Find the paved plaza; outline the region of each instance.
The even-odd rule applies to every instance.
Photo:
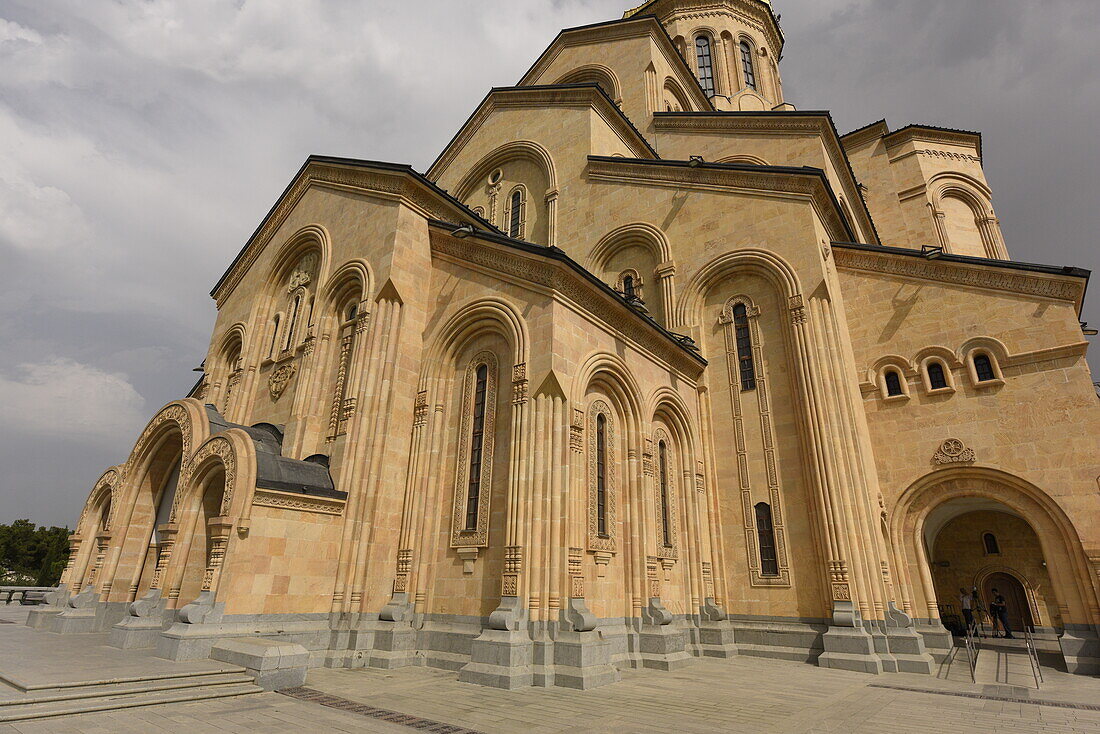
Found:
[[[869,734],[920,732],[1100,732],[1100,680],[1045,670],[1046,681],[1041,689],[1016,685],[973,685],[963,661],[943,667],[939,677],[907,675],[867,676],[796,663],[741,657],[730,660],[699,659],[677,672],[626,670],[620,683],[586,692],[533,688],[510,692],[459,683],[456,674],[415,666],[394,671],[312,669],[304,688],[277,693],[262,693],[0,724],[0,732],[107,734],[131,732],[444,732],[451,734],[509,732],[544,734],[564,732],[865,732]],[[101,648],[102,635],[57,636],[32,632],[19,624],[25,611],[0,607],[0,668],[21,670],[25,680],[43,681],[50,676],[72,681],[94,669],[102,677],[127,677],[137,666],[162,664],[147,654]],[[33,656],[62,643],[77,656],[70,668]],[[25,695],[10,686],[0,692],[0,701]],[[1020,664],[1021,656],[1012,656],[1010,665]]]

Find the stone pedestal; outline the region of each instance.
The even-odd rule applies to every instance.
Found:
[[[485,629],[479,637],[472,642],[471,661],[458,672],[460,681],[510,690],[531,686],[533,681],[531,668],[532,658],[532,642],[526,631]]]
[[[39,606],[30,608],[26,622],[26,625],[34,629],[45,630],[50,628],[52,624],[51,620],[56,616],[64,612],[67,607],[61,606]]]
[[[922,638],[926,652],[930,654],[936,663],[941,663],[950,656],[954,648],[953,634],[937,622],[936,624],[919,624],[914,627],[915,632]]]
[[[211,659],[245,667],[246,673],[255,678],[256,684],[268,691],[301,686],[305,684],[309,660],[309,652],[302,646],[297,644],[259,638],[240,637],[222,641],[213,646],[209,655]]]
[[[421,659],[417,652],[417,632],[411,625],[399,622],[379,621],[374,635],[373,648],[370,652],[369,667],[385,669],[394,669],[419,664]]]
[[[886,634],[889,650],[897,666],[897,672],[906,673],[933,674],[936,667],[936,662],[932,655],[928,653],[922,637],[912,628],[901,628],[887,627]]]
[[[729,621],[707,621],[703,620],[697,630],[699,645],[699,654],[704,657],[726,658],[735,657],[738,653],[735,641],[735,634],[733,626]]]
[[[110,646],[126,649],[156,648],[157,639],[166,626],[166,602],[161,596],[160,590],[149,590],[145,596],[129,605],[128,616],[111,627],[107,641]]]
[[[692,662],[692,657],[686,650],[686,631],[667,625],[643,625],[639,634],[639,651],[643,667],[668,671],[682,668]]]
[[[822,667],[877,674],[883,674],[883,662],[876,653],[872,637],[861,627],[849,627],[831,626],[823,636],[824,652],[818,657],[818,665]]]
[[[611,644],[597,631],[586,631],[582,632],[562,631],[554,642],[555,677],[554,682],[556,686],[582,690],[587,690],[620,681],[620,672],[611,664]]]
[[[1095,629],[1067,629],[1059,639],[1059,643],[1068,672],[1076,674],[1089,675],[1100,675],[1100,637]]]

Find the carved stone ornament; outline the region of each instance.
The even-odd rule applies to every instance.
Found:
[[[273,401],[279,400],[296,373],[296,366],[293,364],[286,364],[274,370],[269,377],[268,382],[270,396]]]
[[[300,287],[310,283],[317,265],[317,257],[316,253],[310,253],[302,257],[289,279],[287,289],[289,293]]]
[[[970,463],[976,461],[976,456],[974,451],[966,447],[960,440],[954,438],[945,440],[933,457],[933,463],[940,465],[944,465],[958,463]]]

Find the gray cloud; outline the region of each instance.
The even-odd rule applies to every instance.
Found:
[[[619,17],[627,0],[586,0],[449,2],[361,3],[344,0],[53,0],[0,0],[0,252],[6,279],[0,294],[0,405],[0,522],[26,515],[41,523],[72,523],[92,482],[107,465],[122,461],[149,413],[189,389],[207,344],[215,310],[206,293],[308,153],[391,160],[426,167],[490,86],[513,84],[560,28]],[[802,109],[831,109],[842,132],[886,116],[895,127],[917,121],[984,131],[987,168],[1010,250],[1017,259],[1092,267],[1097,261],[1088,234],[1097,226],[1094,202],[1100,155],[1090,141],[1100,109],[1093,30],[1100,26],[1100,6],[1090,0],[1057,0],[1040,4],[1011,0],[776,0],[788,39],[783,71],[790,99]],[[1085,318],[1100,319],[1090,299]]]

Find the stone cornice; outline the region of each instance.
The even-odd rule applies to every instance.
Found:
[[[877,233],[847,157],[829,112],[793,112],[728,113],[659,113],[654,116],[654,128],[656,132],[667,131],[689,134],[694,133],[731,132],[789,135],[813,135],[823,141],[831,162],[841,176],[844,192],[860,220],[861,229],[873,234],[877,242]]]
[[[608,330],[671,368],[692,379],[698,378],[706,364],[705,360],[676,342],[669,333],[653,322],[634,312],[604,284],[597,284],[593,276],[569,259],[560,250],[518,242],[498,242],[478,235],[457,239],[441,229],[445,224],[436,222],[429,233],[433,254],[453,259],[517,281],[524,282],[546,289],[574,304],[591,318],[603,324]]]
[[[944,259],[929,260],[921,257],[919,252],[903,254],[886,251],[878,252],[862,247],[854,248],[850,245],[834,243],[833,254],[837,268],[891,275],[941,284],[1004,291],[1031,296],[1073,302],[1080,311],[1088,279],[1076,271],[1064,275],[1031,271],[1023,267],[1013,268],[1009,266],[966,262]]]
[[[746,192],[758,194],[793,195],[809,200],[833,238],[838,231],[852,235],[839,209],[839,204],[824,174],[820,169],[730,164],[704,164],[694,166],[681,162],[609,158],[589,156],[588,179],[648,185],[658,185],[732,192]]]
[[[426,176],[431,180],[437,180],[496,110],[511,108],[588,107],[594,110],[638,157],[647,158],[659,157],[648,142],[598,86],[593,84],[493,88],[427,171]]]
[[[423,214],[426,218],[449,219],[489,229],[493,227],[407,166],[349,159],[328,158],[311,156],[300,170],[210,293],[220,308],[255,262],[306,192],[314,186],[336,188],[400,201]]]
[[[679,80],[701,109],[713,110],[712,103],[700,87],[696,77],[676,48],[664,28],[655,16],[644,15],[626,20],[619,20],[562,30],[519,81],[516,86],[526,86],[541,76],[563,50],[568,47],[640,37],[650,37],[660,48],[670,65],[679,69],[683,77]]]
[[[840,137],[841,142],[845,149],[849,151],[861,148],[866,145],[872,142],[877,141],[889,134],[890,130],[885,120],[880,120],[846,134]]]
[[[778,59],[781,55],[784,43],[784,37],[771,5],[763,0],[652,0],[624,14],[624,18],[635,17],[641,14],[652,14],[664,22],[671,17],[718,15],[730,15],[756,27],[767,36],[769,43]]]
[[[271,507],[290,510],[332,515],[341,515],[346,504],[345,500],[336,498],[320,497],[256,487],[252,501],[252,505]]]
[[[957,146],[974,150],[980,159],[982,154],[981,134],[971,132],[916,125],[912,125],[890,133],[883,138],[888,152],[896,150],[899,146],[909,143],[921,142]]]

